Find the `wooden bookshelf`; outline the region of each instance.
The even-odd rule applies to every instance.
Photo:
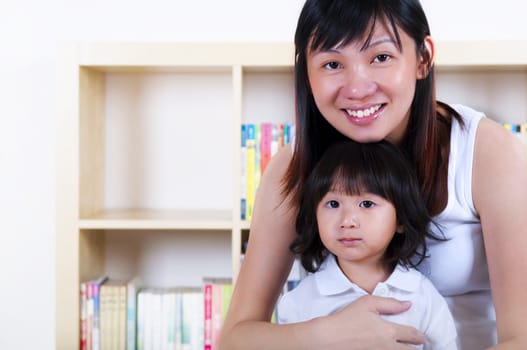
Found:
[[[235,281],[239,268],[241,255],[242,237],[246,237],[250,222],[240,220],[240,175],[241,168],[239,152],[240,126],[243,122],[260,122],[269,114],[277,121],[293,121],[293,102],[292,79],[294,48],[290,43],[255,44],[245,43],[69,43],[61,46],[57,63],[58,85],[57,105],[56,254],[56,349],[72,350],[79,347],[79,283],[108,272],[110,262],[107,238],[115,232],[139,231],[147,236],[149,232],[162,231],[170,235],[191,234],[198,238],[202,232],[230,236],[229,267],[231,276]],[[167,152],[148,124],[155,116],[139,116],[140,125],[131,128],[133,135],[120,139],[109,137],[116,130],[111,117],[115,110],[109,90],[134,84],[136,91],[128,96],[133,105],[127,109],[133,116],[144,92],[152,80],[163,83],[165,75],[171,82],[180,80],[185,99],[195,100],[185,113],[178,113],[176,104],[173,116],[185,128],[183,121],[193,120],[195,124],[227,125],[223,136],[216,137],[213,149],[205,142],[196,142],[186,148],[167,137],[168,147],[181,152],[173,158],[177,166],[151,166],[149,162],[152,154]],[[513,83],[514,104],[505,117],[525,122],[527,114],[527,103],[524,98],[527,91],[527,41],[454,42],[439,42],[436,47],[438,75],[455,81],[451,84],[442,83],[447,97],[458,76],[465,80],[469,90],[473,79],[491,76],[492,92],[503,90],[504,95],[511,93],[507,86]],[[499,99],[482,98],[480,109],[498,113],[503,107]],[[200,160],[208,151],[213,158],[210,168]],[[218,182],[210,184],[199,176],[219,177]],[[160,205],[150,198],[149,191],[163,198]],[[157,186],[164,181],[170,185],[165,194]],[[160,176],[159,169],[168,171],[171,176],[168,180]],[[183,269],[192,269],[194,261],[185,261]],[[464,96],[466,104],[472,106],[471,96]],[[137,180],[137,173],[143,173],[144,178],[154,180]],[[196,180],[190,175],[197,163]],[[169,157],[160,164],[170,164],[173,159]],[[120,170],[114,171],[118,162],[124,163]],[[148,152],[142,152],[141,145],[149,147]],[[196,253],[196,260],[208,259]],[[123,149],[114,147],[119,142],[123,143]],[[152,132],[145,141],[141,135]],[[178,180],[178,172],[186,173]],[[200,84],[189,84],[196,79]],[[128,144],[134,150],[125,150]],[[170,199],[182,197],[179,202]]]

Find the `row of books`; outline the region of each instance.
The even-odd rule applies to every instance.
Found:
[[[525,143],[527,144],[527,123],[518,124],[506,123],[502,125],[513,133],[521,140]]]
[[[281,148],[293,140],[295,129],[293,124],[287,123],[263,123],[257,124],[250,123],[241,125],[241,220],[250,220],[252,216],[255,195],[262,175],[271,157]]]
[[[136,278],[126,282],[113,280],[105,276],[81,283],[80,288],[81,317],[80,324],[80,350],[218,350],[221,330],[232,295],[232,283],[230,278],[205,278],[201,287],[154,288],[141,286],[141,280]]]

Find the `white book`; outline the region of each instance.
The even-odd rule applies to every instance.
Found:
[[[137,277],[130,280],[127,284],[127,296],[126,327],[126,350],[136,350],[136,333],[137,329],[136,326],[138,322],[137,311],[138,306],[137,303],[137,295],[139,286],[141,282],[140,278]]]

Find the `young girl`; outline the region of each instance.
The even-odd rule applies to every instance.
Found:
[[[296,222],[297,237],[290,249],[300,256],[302,265],[310,274],[294,289],[283,296],[278,305],[278,323],[291,323],[305,321],[336,312],[362,296],[370,294],[412,301],[412,307],[404,313],[384,317],[390,321],[413,326],[426,335],[425,349],[456,350],[456,330],[452,316],[445,301],[428,279],[414,269],[426,257],[426,237],[440,241],[442,239],[427,231],[431,220],[425,204],[420,195],[418,183],[406,159],[394,145],[384,141],[366,144],[344,141],[333,145],[326,151],[305,182]]]
[[[221,350],[252,349],[411,349],[411,344],[423,344],[424,336],[414,328],[385,321],[378,314],[398,314],[408,309],[410,304],[393,299],[366,295],[336,313],[308,321],[283,325],[271,324],[270,319],[278,297],[294,260],[289,248],[296,235],[294,223],[305,181],[325,150],[337,140],[350,139],[362,143],[386,140],[400,148],[408,157],[417,174],[421,193],[434,220],[442,227],[447,242],[429,242],[429,257],[419,266],[447,300],[457,326],[460,349],[527,349],[527,253],[527,156],[524,145],[500,125],[472,109],[462,106],[450,106],[435,100],[434,44],[425,15],[418,0],[307,0],[300,15],[295,36],[295,70],[296,138],[293,149],[285,147],[269,163],[259,185],[250,231],[248,248],[238,276],[228,315],[222,330]]]

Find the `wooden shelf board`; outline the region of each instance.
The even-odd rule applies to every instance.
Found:
[[[152,229],[175,230],[232,230],[232,219],[230,211],[198,210],[163,210],[141,209],[108,209],[92,217],[82,218],[79,222],[79,229],[103,229],[107,230],[118,229]]]
[[[501,40],[503,41],[483,41],[440,41],[436,42],[436,63],[439,68],[444,67],[467,67],[472,69],[478,67],[485,68],[494,67],[502,69],[508,66],[512,68],[527,67],[527,41]]]
[[[257,44],[235,43],[101,43],[79,43],[77,47],[80,66],[97,67],[102,70],[114,70],[139,69],[149,67],[163,70],[172,67],[180,69],[187,67],[194,68],[202,67],[210,69],[240,65],[246,67],[292,67],[294,60],[294,46],[289,43]]]
[[[125,71],[129,72],[138,71],[188,71],[194,69],[198,71],[209,70],[227,70],[234,66],[241,66],[248,70],[259,70],[278,69],[291,70],[294,62],[294,46],[291,42],[272,43],[142,43],[82,42],[75,45],[77,52],[79,65],[105,71]],[[502,70],[504,66],[519,67],[527,67],[527,42],[518,40],[444,41],[438,40],[436,44],[436,57],[435,62],[438,67],[498,67]]]

